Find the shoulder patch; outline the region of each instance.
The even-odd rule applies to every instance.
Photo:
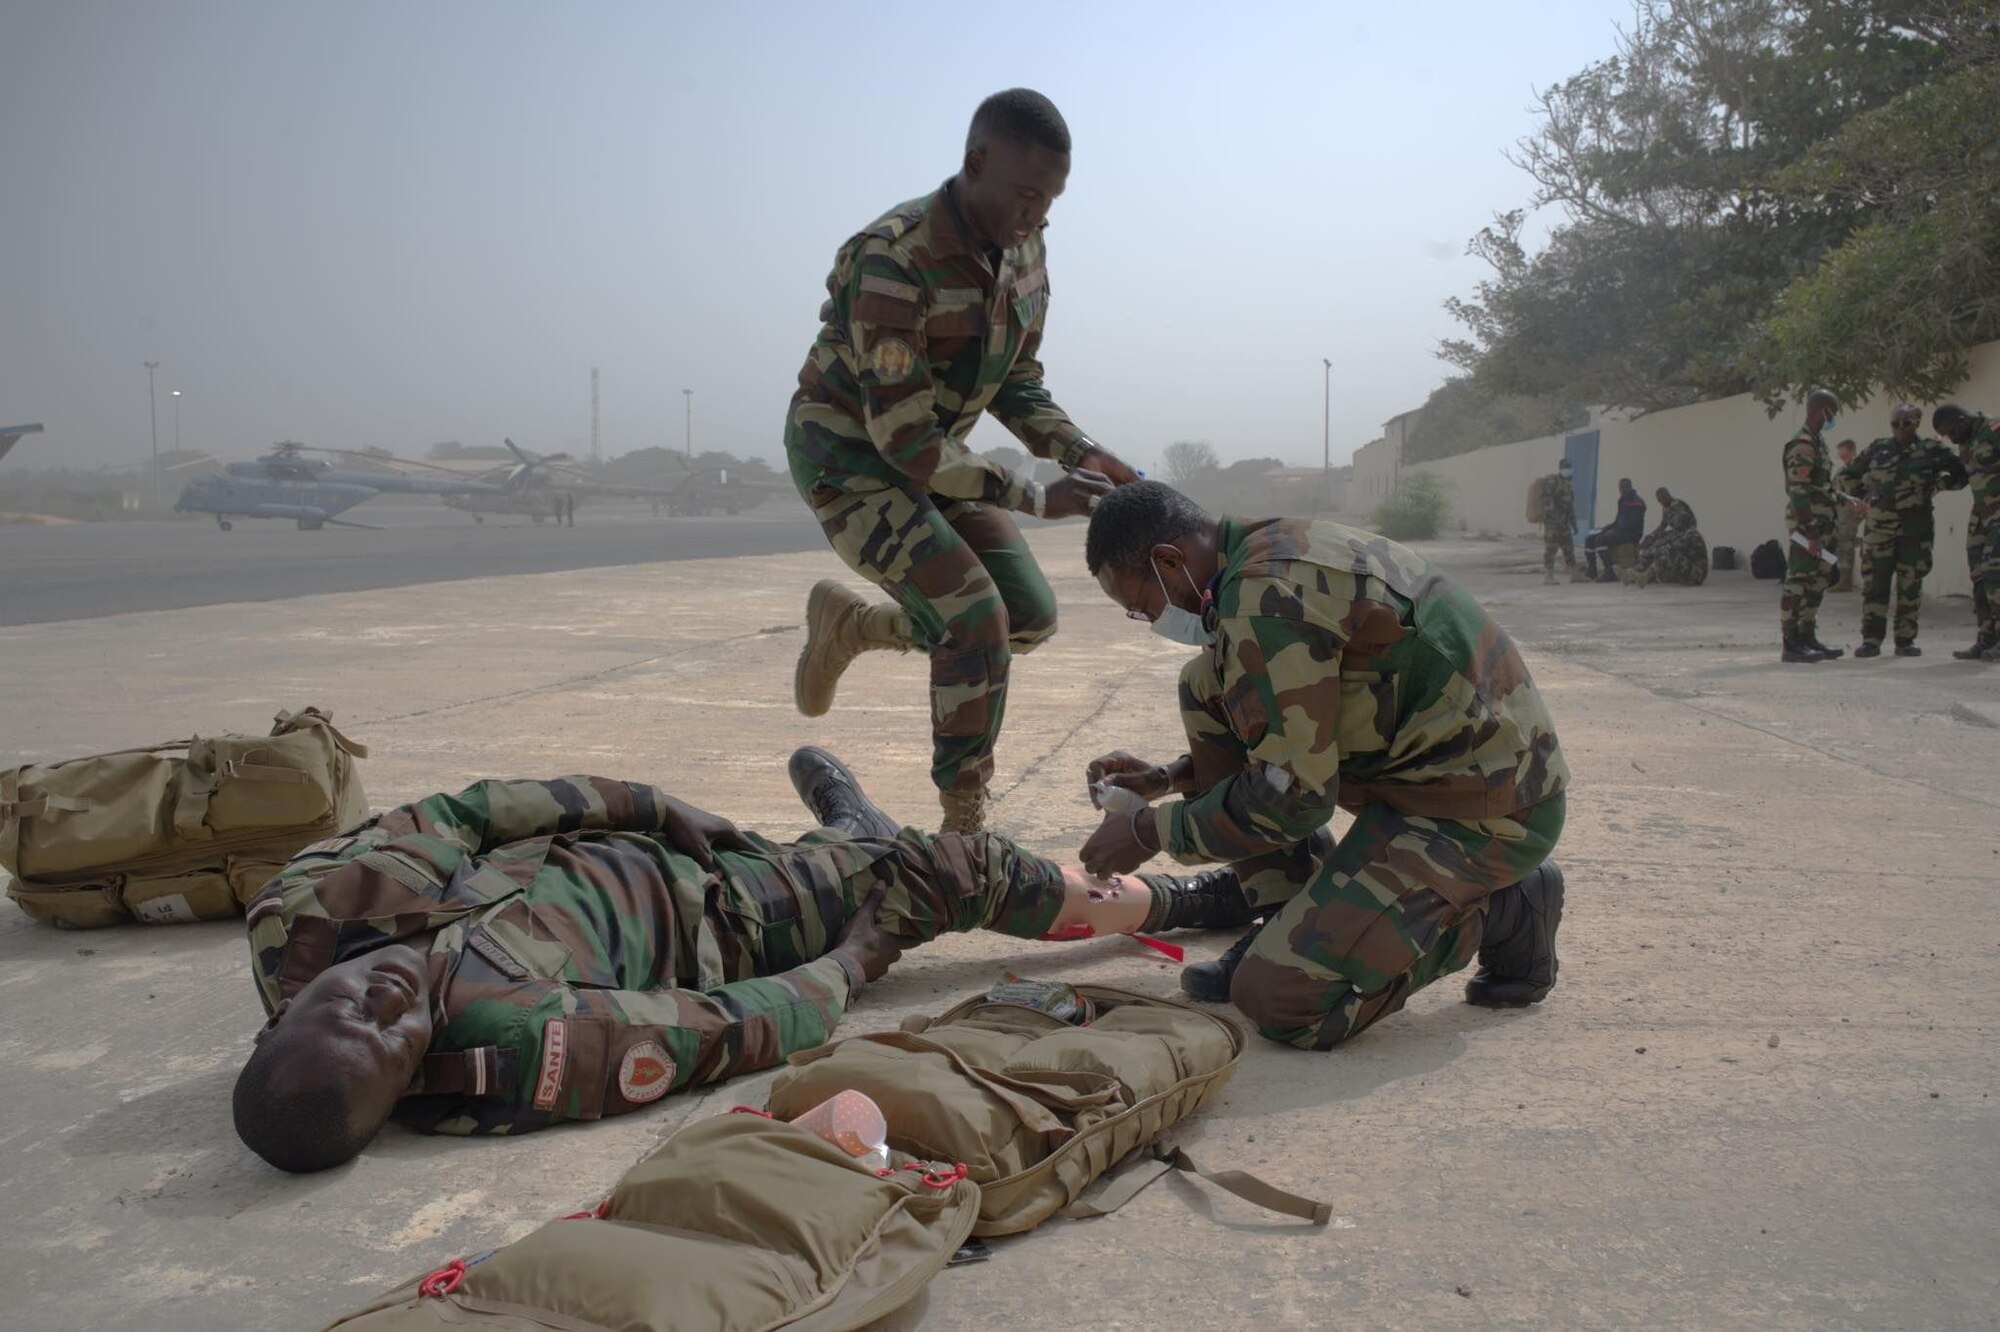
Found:
[[[899,383],[908,378],[915,364],[915,354],[909,343],[897,338],[885,338],[876,344],[871,355],[871,369],[878,380],[886,384]]]
[[[659,1099],[672,1087],[676,1070],[676,1064],[657,1041],[646,1041],[627,1049],[617,1072],[619,1093],[627,1102],[643,1104]]]
[[[534,1090],[533,1108],[546,1111],[553,1110],[557,1104],[569,1055],[568,1022],[566,1018],[550,1018],[545,1022],[542,1039],[541,1063]]]

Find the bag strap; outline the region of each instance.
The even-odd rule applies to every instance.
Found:
[[[311,775],[300,769],[244,762],[236,759],[224,760],[220,768],[220,775],[232,779],[290,784],[311,784]]]
[[[1325,1226],[1332,1218],[1332,1205],[1285,1191],[1245,1171],[1203,1171],[1180,1147],[1156,1147],[1152,1155],[1131,1167],[1099,1178],[1061,1213],[1067,1219],[1095,1218],[1116,1211],[1170,1170],[1196,1175],[1228,1193],[1267,1210]]]
[[[275,714],[271,737],[277,737],[313,727],[323,728],[340,749],[354,757],[367,757],[367,746],[348,737],[332,724],[332,714],[311,706],[296,711],[282,710]]]

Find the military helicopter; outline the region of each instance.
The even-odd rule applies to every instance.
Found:
[[[301,530],[316,530],[327,525],[365,528],[369,525],[340,520],[337,515],[385,493],[434,494],[449,497],[487,492],[506,494],[506,486],[448,474],[452,479],[413,476],[404,472],[366,467],[340,467],[324,459],[303,456],[308,451],[366,460],[382,466],[422,466],[376,455],[307,447],[294,441],[284,441],[256,461],[228,463],[221,474],[188,480],[174,506],[176,511],[213,513],[220,531],[231,531],[233,518],[293,519]]]
[[[550,518],[573,525],[579,498],[633,498],[651,500],[654,510],[677,516],[723,511],[734,514],[759,502],[773,488],[731,476],[727,469],[693,470],[669,487],[597,481],[572,467],[569,453],[537,455],[504,438],[503,443],[518,462],[486,473],[480,478],[502,488],[501,493],[485,491],[445,495],[443,501],[447,506],[470,514],[477,523],[489,514],[523,515],[538,523]],[[688,467],[674,454],[676,465]]]

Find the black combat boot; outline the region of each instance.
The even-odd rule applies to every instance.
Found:
[[[1138,877],[1151,889],[1153,905],[1142,930],[1149,933],[1178,929],[1208,930],[1243,927],[1256,917],[1244,895],[1235,871],[1225,867],[1204,871],[1191,877],[1162,874],[1143,874]]]
[[[1912,641],[1898,641],[1895,646],[1895,655],[1899,657],[1920,657],[1922,653],[1920,648]]]
[[[1233,978],[1243,959],[1267,922],[1261,920],[1213,962],[1191,964],[1183,968],[1180,977],[1181,987],[1188,996],[1200,1002],[1215,1003],[1229,1003]]]
[[[1986,652],[2000,645],[2000,640],[1980,636],[1971,647],[1953,651],[1953,658],[1961,660],[1980,660]]]
[[[1801,636],[1800,643],[1820,653],[1823,659],[1836,659],[1844,655],[1845,648],[1830,648],[1819,640],[1815,631]]]
[[[1476,974],[1466,985],[1466,1001],[1476,1005],[1497,1008],[1526,1006],[1543,1000],[1554,984],[1559,969],[1554,940],[1562,916],[1564,885],[1562,871],[1549,860],[1518,882],[1488,897],[1487,914]]]
[[[900,827],[865,795],[852,771],[828,750],[810,745],[799,748],[789,759],[788,772],[796,792],[821,826],[832,828],[860,838],[893,839],[900,835]]]
[[[1825,659],[1822,653],[1813,648],[1802,639],[1788,634],[1782,641],[1781,654],[1781,661],[1787,663],[1816,663]],[[1867,655],[1865,651],[1858,651],[1856,655]]]
[[[1881,646],[1879,642],[1870,640],[1863,643],[1854,653],[1857,658],[1874,658],[1881,656]]]

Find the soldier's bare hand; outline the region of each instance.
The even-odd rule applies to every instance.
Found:
[[[878,887],[863,903],[842,929],[831,951],[843,954],[856,964],[868,981],[878,980],[914,941],[881,928],[877,918],[885,893]]]
[[[1166,767],[1144,761],[1124,751],[1115,751],[1092,760],[1086,767],[1086,781],[1094,807],[1099,807],[1094,788],[1101,782],[1131,790],[1150,802],[1171,793],[1171,780]]]
[[[1155,849],[1142,842],[1139,835],[1140,822],[1128,814],[1110,813],[1080,850],[1080,860],[1086,872],[1102,880],[1132,872],[1155,854]]]
[[[1079,470],[1087,470],[1101,474],[1117,486],[1129,485],[1140,479],[1136,471],[1115,455],[1104,449],[1093,447],[1083,454],[1078,463]]]
[[[662,813],[660,829],[663,840],[673,849],[693,859],[706,870],[715,870],[714,852],[718,850],[745,852],[754,852],[759,848],[727,818],[700,810],[670,795]]]
[[[1052,519],[1082,516],[1094,508],[1097,501],[1114,489],[1113,483],[1103,475],[1095,471],[1078,470],[1049,485],[1046,497],[1045,516]]]
[[[1807,538],[1806,548],[1809,555],[1814,558],[1819,558],[1822,553],[1822,542],[1818,536],[1812,535]]]

